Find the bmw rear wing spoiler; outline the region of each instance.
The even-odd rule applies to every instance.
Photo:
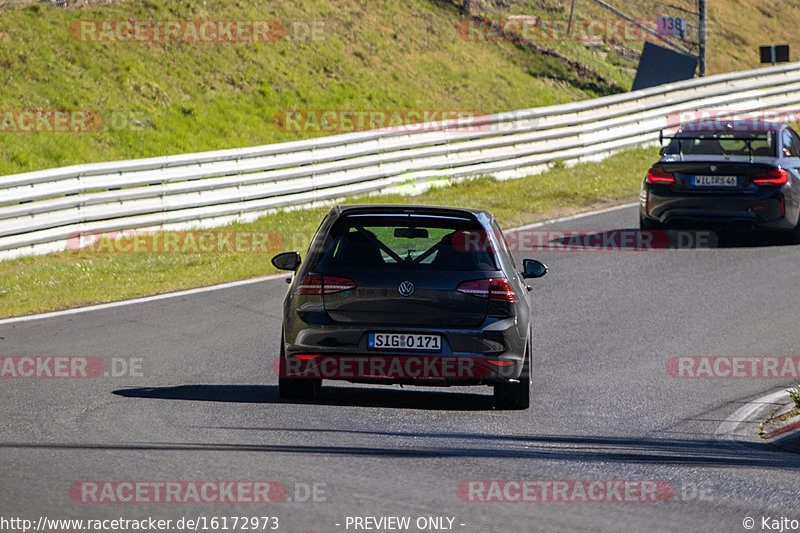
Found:
[[[683,149],[682,140],[721,140],[715,134],[729,134],[732,132],[722,131],[713,131],[706,134],[684,134],[680,133],[675,135],[667,136],[663,135],[663,130],[659,130],[659,134],[660,154],[663,155],[666,149],[672,141],[677,140],[680,159],[683,160]],[[723,137],[722,140],[735,140],[745,142],[748,150],[748,155],[751,163],[753,162],[752,141],[757,140],[766,140],[768,146],[772,146],[772,141],[771,132],[758,132],[740,133],[738,131],[735,137]],[[669,140],[669,144],[664,147],[664,139]]]

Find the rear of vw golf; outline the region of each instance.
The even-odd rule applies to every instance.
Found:
[[[314,236],[305,260],[300,263],[299,253],[289,252],[275,257],[272,262],[280,268],[295,270],[284,304],[283,336],[278,367],[280,396],[284,398],[316,398],[323,379],[382,384],[437,385],[494,385],[496,405],[501,408],[527,408],[530,400],[530,311],[524,274],[516,271],[497,224],[486,211],[422,206],[345,206],[333,208]],[[531,278],[544,274],[544,267],[539,262],[525,261]]]

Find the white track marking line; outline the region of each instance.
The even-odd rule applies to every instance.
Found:
[[[503,231],[505,232],[512,232],[559,223],[584,218],[590,216],[606,213],[638,206],[638,202],[630,203],[601,209],[594,211],[586,212],[568,216],[542,221],[519,227]]]
[[[263,282],[281,278],[288,275],[279,273],[272,275],[231,282],[179,291],[137,298],[68,309],[37,314],[0,319],[0,325],[58,317],[142,303],[197,294]],[[638,205],[637,203],[626,204],[554,219],[539,222],[528,225],[510,229],[504,231],[513,232],[568,221],[628,208]]]
[[[783,389],[766,395],[749,402],[738,409],[728,417],[719,426],[715,432],[714,436],[716,440],[733,441],[737,441],[735,433],[741,424],[748,421],[749,417],[753,415],[756,411],[769,404],[774,404],[781,399],[788,396],[787,391]]]
[[[201,287],[179,291],[105,303],[38,314],[0,319],[0,325],[72,315],[86,312],[95,311],[136,304],[214,291],[257,283],[282,278],[288,275],[279,273],[272,275],[223,283],[205,287]]]

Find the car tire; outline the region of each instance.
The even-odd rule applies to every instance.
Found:
[[[649,231],[663,229],[663,225],[653,220],[640,215],[639,224],[640,230],[645,231]]]
[[[279,365],[278,392],[279,398],[284,399],[307,400],[317,400],[320,396],[322,379],[283,378],[286,372],[285,367],[285,356],[283,336],[281,342]]]
[[[321,379],[295,379],[279,378],[279,397],[283,399],[308,400],[315,400],[319,398],[321,390]]]
[[[786,236],[788,244],[800,244],[800,217],[797,223],[794,228],[788,231]]]
[[[498,383],[494,385],[494,403],[496,409],[505,410],[524,410],[530,407],[532,392],[531,365],[531,338],[529,333],[529,338],[526,344],[526,354],[524,360],[522,373],[516,382],[504,383]]]

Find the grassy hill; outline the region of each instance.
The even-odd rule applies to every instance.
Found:
[[[479,110],[487,113],[573,101],[621,91],[625,88],[569,67],[559,58],[530,52],[511,43],[466,42],[456,37],[455,24],[465,16],[458,5],[422,0],[335,0],[231,2],[227,0],[185,2],[146,0],[63,8],[40,3],[0,8],[0,71],[5,82],[0,88],[0,110],[93,110],[108,118],[99,132],[65,133],[0,133],[0,175],[84,162],[131,158],[263,144],[314,135],[281,131],[272,124],[276,113],[290,109],[384,110],[388,109]],[[317,38],[251,43],[218,43],[82,42],[71,37],[68,30],[78,20],[192,20],[279,20],[290,31],[317,22]]]
[[[707,75],[760,67],[758,47],[762,45],[789,44],[793,55],[789,59],[796,60],[800,51],[796,28],[800,25],[800,4],[796,1],[768,0],[707,0],[707,11],[707,70]],[[608,4],[637,20],[646,19],[651,20],[661,16],[681,16],[686,18],[689,25],[686,42],[676,41],[696,53],[698,0],[603,0]],[[479,8],[491,14],[505,13],[534,15],[547,19],[568,19],[572,0],[484,0]],[[615,14],[591,0],[575,0],[574,18],[587,19],[597,18],[602,19],[619,18]],[[581,45],[556,43],[550,43],[571,56],[585,55],[586,51]],[[624,52],[619,46],[607,46],[594,50],[594,56]],[[643,42],[627,41],[620,44],[634,52],[641,51]],[[608,59],[613,65],[617,60],[612,57]]]
[[[381,110],[406,109],[503,111],[573,101],[629,89],[642,42],[607,42],[592,46],[576,40],[542,40],[529,45],[509,42],[475,42],[459,38],[455,27],[468,16],[504,17],[511,15],[533,15],[547,20],[568,18],[571,0],[408,0],[400,3],[387,0],[280,0],[247,2],[143,0],[55,7],[48,3],[8,4],[0,8],[0,71],[5,82],[0,88],[0,110],[89,110],[105,119],[100,131],[73,133],[0,131],[0,175],[84,162],[122,159],[261,144],[324,134],[312,131],[301,133],[283,131],[272,123],[276,115],[287,110]],[[800,12],[777,0],[764,0],[743,10],[736,0],[709,1],[708,74],[758,67],[757,45],[772,43],[793,43]],[[69,28],[79,20],[279,20],[290,34],[277,42],[245,43],[215,43],[85,42],[70,36]],[[696,0],[613,0],[609,3],[636,18],[686,14],[679,9],[696,10]],[[575,0],[575,19],[617,17],[590,0]],[[300,32],[314,23],[315,39]],[[696,29],[690,27],[689,40],[696,39]]]
[[[531,44],[471,41],[460,38],[456,25],[470,16],[501,17],[530,14],[547,20],[568,18],[571,0],[339,0],[203,1],[134,0],[109,3],[76,3],[62,9],[45,2],[9,4],[0,7],[0,72],[5,82],[0,88],[0,111],[50,110],[89,111],[104,118],[100,131],[73,133],[9,131],[0,124],[0,175],[85,162],[123,159],[272,143],[325,134],[321,132],[286,132],[272,123],[276,115],[289,110],[475,110],[488,113],[574,101],[629,90],[642,42],[606,42],[588,46],[579,40],[540,40]],[[793,29],[800,20],[800,9],[791,9],[776,0],[765,0],[743,10],[736,0],[710,1],[708,73],[757,67],[757,44],[794,42]],[[84,42],[68,31],[82,20],[209,20],[280,20],[289,35],[275,42],[242,43]],[[637,18],[682,14],[678,8],[696,10],[696,1],[611,0],[611,4]],[[576,0],[575,19],[617,17],[590,0]],[[314,37],[303,33],[314,24]]]

